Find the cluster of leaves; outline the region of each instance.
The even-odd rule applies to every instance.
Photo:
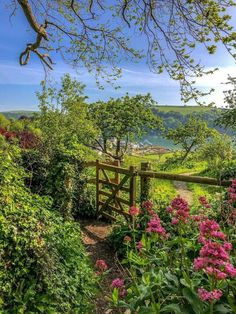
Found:
[[[24,313],[91,313],[92,302],[91,300],[95,292],[95,282],[81,240],[80,230],[77,224],[69,221],[65,221],[56,213],[52,211],[51,199],[32,194],[25,186],[24,181],[26,175],[23,169],[19,166],[20,152],[18,147],[6,143],[1,145],[0,164],[0,182],[1,186],[0,199],[0,250],[1,254],[0,265],[0,311],[7,314]]]
[[[227,280],[222,280],[214,281],[214,285],[212,285],[211,276],[203,272],[197,272],[192,261],[197,258],[200,253],[201,245],[198,241],[199,233],[199,229],[197,221],[207,221],[216,215],[211,209],[209,204],[203,199],[202,205],[198,208],[194,208],[186,223],[171,219],[170,210],[160,221],[157,215],[161,215],[161,211],[157,212],[147,207],[143,207],[140,214],[133,216],[133,220],[128,228],[123,225],[113,231],[117,233],[119,239],[123,236],[123,244],[119,241],[114,243],[119,245],[119,251],[123,245],[124,258],[123,264],[127,266],[127,276],[125,283],[127,291],[126,295],[119,295],[119,288],[115,288],[111,297],[111,302],[114,307],[129,309],[131,313],[140,313],[144,314],[149,313],[157,314],[162,313],[174,313],[178,314],[183,313],[189,314],[210,313],[235,313],[236,306],[235,301],[236,286],[235,275]],[[206,302],[200,298],[197,292],[201,286],[208,290],[216,289],[212,286],[220,288],[222,292],[222,296],[219,301]],[[233,245],[233,249],[231,252],[231,262],[235,264],[235,225],[223,224],[224,232],[227,236],[227,241],[231,241]],[[150,230],[151,221],[154,222],[154,230]],[[163,207],[162,211],[167,211]],[[115,240],[115,234],[113,236]]]

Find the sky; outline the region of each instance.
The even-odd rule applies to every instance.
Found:
[[[24,49],[27,42],[32,42],[35,36],[30,30],[27,22],[23,14],[18,10],[17,15],[9,19],[10,12],[6,9],[1,0],[0,5],[1,28],[0,26],[0,111],[17,110],[37,110],[38,101],[35,92],[40,90],[40,83],[45,77],[45,73],[40,62],[34,56],[30,61],[28,65],[23,67],[19,65],[19,55]],[[55,65],[51,75],[55,81],[59,81],[61,76],[66,73],[69,73],[87,86],[85,92],[90,103],[99,100],[106,100],[112,97],[120,97],[127,92],[131,95],[139,93],[144,94],[149,92],[160,105],[182,105],[179,92],[179,86],[178,82],[171,80],[167,74],[158,75],[150,72],[148,66],[143,62],[139,64],[135,63],[127,62],[121,65],[123,74],[117,83],[122,88],[116,89],[109,85],[106,85],[105,90],[100,90],[96,85],[94,77],[84,69],[77,72],[63,62],[59,56],[54,58]],[[218,66],[219,70],[215,74],[197,79],[197,86],[204,89],[209,88],[215,88],[216,91],[210,96],[205,97],[206,102],[216,101],[217,106],[222,106],[223,102],[223,91],[227,88],[221,83],[226,82],[228,74],[236,77],[236,64],[232,57],[227,53],[223,47],[219,47],[216,54],[211,56],[204,50],[200,48],[196,49],[195,56],[205,64],[209,70]],[[133,37],[134,43],[141,39]],[[236,19],[235,10],[233,14]],[[189,105],[195,105],[190,102]]]

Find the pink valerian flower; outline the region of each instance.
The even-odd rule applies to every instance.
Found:
[[[232,244],[228,242],[225,242],[223,245],[224,249],[227,251],[231,251],[232,249]]]
[[[125,236],[123,240],[125,240],[123,241],[128,243],[132,241],[132,240],[130,236]]]
[[[148,214],[152,216],[155,215],[155,211],[153,209],[153,202],[150,200],[146,200],[148,201],[144,201],[142,204],[142,208],[146,210]]]
[[[203,244],[205,244],[206,241],[211,240],[213,238],[221,240],[225,240],[226,237],[224,233],[220,231],[220,227],[218,223],[216,221],[207,219],[206,220],[201,222],[199,226],[200,232],[199,242]]]
[[[124,284],[124,280],[120,278],[117,278],[113,280],[111,284],[111,288],[115,289],[115,288],[119,290],[119,295],[121,298],[126,296],[127,295],[127,291]]]
[[[228,224],[230,225],[234,225],[236,222],[236,209],[233,209],[230,214],[227,220]]]
[[[231,187],[228,188],[229,198],[230,203],[232,203],[236,202],[236,179],[234,179],[233,181],[232,179]]]
[[[218,290],[216,289],[212,291],[208,291],[202,288],[199,288],[198,290],[198,294],[201,300],[204,301],[212,302],[216,300],[219,300],[223,294],[221,290]]]
[[[156,214],[155,217],[154,217],[149,221],[147,225],[148,225],[148,229],[147,227],[146,232],[151,233],[156,233],[165,238],[167,237],[167,235],[166,231],[164,227],[162,227],[160,219]]]
[[[236,268],[234,268],[232,264],[228,263],[225,265],[225,271],[229,277],[234,278],[236,275]]]
[[[124,286],[124,280],[120,278],[117,278],[113,280],[111,284],[111,287],[114,288],[120,288]]]
[[[180,222],[187,223],[187,221],[189,217],[189,213],[190,209],[188,204],[184,199],[179,196],[175,198],[174,198],[169,207],[167,207],[167,212],[169,212],[172,216],[174,218],[178,220],[173,220],[174,223],[178,223]]]
[[[95,268],[99,271],[98,274],[100,274],[107,270],[108,268],[108,266],[104,260],[100,259],[101,260],[97,260],[95,266]]]
[[[200,198],[199,196],[199,201],[201,205],[205,208],[211,208],[211,206],[207,200],[206,197],[202,196]]]
[[[129,210],[129,214],[132,216],[136,216],[139,215],[140,211],[139,208],[135,207],[136,206],[131,206]]]
[[[140,241],[136,244],[136,248],[139,250],[141,250],[143,247],[143,245],[141,241]]]

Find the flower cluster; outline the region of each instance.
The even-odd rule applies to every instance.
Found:
[[[207,220],[200,223],[199,228],[200,232],[199,241],[203,246],[200,251],[200,256],[194,260],[194,268],[197,272],[202,270],[210,276],[215,280],[223,280],[227,278],[227,276],[233,278],[236,276],[236,269],[230,262],[230,258],[229,253],[232,249],[232,244],[225,241],[226,237],[224,233],[220,231],[220,227],[216,221],[207,219]],[[214,290],[209,292],[203,289],[198,289],[199,296],[202,300],[212,302],[213,300],[217,300],[221,297],[222,293],[220,290]]]
[[[108,268],[108,266],[104,260],[100,259],[96,261],[95,267],[97,270],[97,275],[100,275],[105,272]]]
[[[229,202],[232,203],[236,202],[236,180],[235,178],[232,182],[231,187],[228,188],[229,198]]]
[[[168,236],[164,227],[162,227],[161,222],[159,217],[155,214],[155,216],[154,214],[149,222],[148,221],[146,232],[151,233],[156,233],[165,238]]]
[[[142,208],[146,210],[149,214],[150,215],[154,215],[155,213],[153,209],[153,202],[149,200],[145,201],[142,203]]]
[[[184,199],[179,196],[175,198],[174,199],[171,204],[167,209],[167,211],[171,214],[173,218],[172,221],[173,224],[177,224],[180,222],[185,223],[183,224],[187,223],[187,221],[189,217],[189,213],[190,209],[188,204]]]
[[[198,294],[201,300],[205,301],[212,302],[215,300],[219,300],[222,295],[223,294],[221,290],[219,290],[215,289],[215,290],[209,292],[206,290],[202,288],[199,288],[198,290]]]
[[[111,288],[114,289],[115,289],[115,288],[119,290],[119,296],[121,297],[125,297],[127,293],[127,291],[125,287],[124,280],[120,278],[117,278],[113,280],[111,284]]]
[[[132,216],[138,216],[140,212],[139,208],[135,207],[136,206],[131,206],[129,210],[129,214]]]
[[[211,206],[207,200],[206,197],[202,196],[200,198],[199,196],[199,201],[201,205],[205,208],[211,208]]]
[[[216,221],[207,219],[206,220],[201,222],[199,226],[200,232],[199,242],[202,244],[206,244],[209,238],[210,239],[214,238],[216,239],[225,240],[225,235],[224,233],[220,231],[220,227],[219,225]]]

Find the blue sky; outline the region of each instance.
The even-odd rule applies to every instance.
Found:
[[[44,79],[45,74],[40,62],[34,56],[30,61],[28,66],[21,67],[18,62],[19,55],[25,47],[25,44],[34,40],[34,35],[30,30],[23,14],[18,10],[17,15],[9,21],[9,11],[5,9],[1,0],[0,7],[1,24],[0,31],[0,111],[25,109],[23,110],[37,110],[37,101],[35,93],[39,88],[40,81]],[[169,79],[166,74],[159,75],[151,73],[145,63],[135,64],[127,62],[122,66],[123,76],[117,83],[122,87],[116,91],[111,85],[106,86],[105,90],[99,90],[96,85],[94,78],[87,71],[82,69],[77,73],[72,68],[67,65],[58,57],[56,56],[54,69],[51,75],[57,82],[64,73],[69,73],[82,82],[86,84],[86,93],[89,97],[90,102],[100,99],[106,100],[110,97],[118,97],[124,95],[127,91],[132,95],[150,92],[155,100],[160,104],[165,105],[181,105],[178,83]],[[223,102],[223,90],[226,88],[220,83],[225,82],[228,74],[236,76],[236,63],[227,53],[223,47],[220,47],[215,55],[209,56],[204,49],[200,48],[196,49],[195,56],[204,64],[209,68],[219,67],[219,71],[214,74],[210,77],[203,77],[197,81],[197,85],[203,89],[212,87],[216,89],[215,93],[207,97],[206,101],[215,101],[219,107]],[[134,42],[140,40],[140,38],[133,38]],[[233,14],[236,17],[235,11]]]

